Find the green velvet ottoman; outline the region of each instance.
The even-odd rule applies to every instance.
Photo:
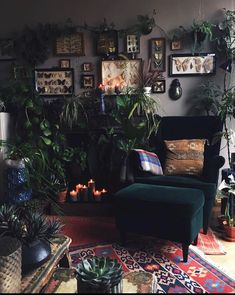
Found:
[[[155,236],[160,238],[182,243],[183,257],[183,261],[187,263],[189,245],[193,242],[197,244],[197,237],[203,223],[203,215],[204,195],[202,191],[198,189],[184,188],[168,186],[160,186],[148,184],[136,183],[119,190],[114,196],[114,207],[116,226],[120,232],[122,244],[126,243],[126,232]]]

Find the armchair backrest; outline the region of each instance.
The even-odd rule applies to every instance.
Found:
[[[220,150],[221,138],[215,144],[211,145],[212,140],[216,133],[223,130],[223,124],[219,116],[167,116],[161,118],[158,131],[154,138],[154,142],[155,150],[159,158],[162,165],[164,166],[165,159],[166,153],[165,147],[164,140],[193,139],[207,139],[209,144],[209,145],[205,144],[203,176],[206,180],[212,182],[218,182],[218,171],[211,171],[211,163],[215,160],[215,156],[219,156]]]

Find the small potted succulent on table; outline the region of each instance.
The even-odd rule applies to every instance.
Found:
[[[96,257],[86,259],[82,261],[82,262],[78,264],[76,269],[77,273],[78,293],[122,293],[122,277],[123,273],[122,266],[118,263],[116,259],[112,259],[107,257],[100,257],[94,256]]]

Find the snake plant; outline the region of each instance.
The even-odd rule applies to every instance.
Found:
[[[109,290],[115,291],[115,286],[119,285],[121,281],[123,272],[122,267],[117,261],[116,259],[112,259],[107,257],[100,257],[94,256],[96,257],[86,259],[77,265],[76,271],[77,271],[78,286],[79,292],[84,292],[89,290],[104,291],[108,292]]]

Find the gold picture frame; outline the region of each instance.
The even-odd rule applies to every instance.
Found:
[[[84,37],[82,32],[77,32],[75,33],[57,38],[55,44],[55,55],[58,56],[83,56],[85,55],[84,46]]]
[[[131,88],[137,89],[140,85],[140,79],[142,71],[142,59],[135,59],[131,60],[105,60],[101,61],[101,69],[102,83],[105,88],[105,93],[109,95],[116,95],[115,88],[117,85],[121,92],[125,92],[126,89]]]

